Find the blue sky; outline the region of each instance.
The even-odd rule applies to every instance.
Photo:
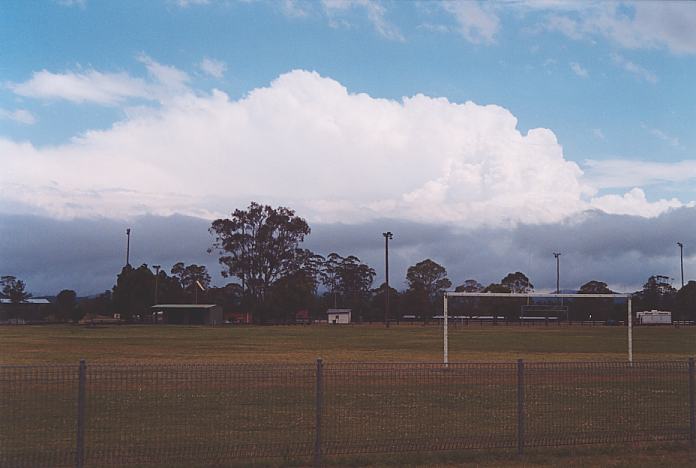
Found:
[[[656,220],[676,209],[693,216],[696,181],[696,2],[500,2],[294,1],[128,1],[39,1],[0,2],[0,161],[6,169],[0,176],[0,214],[40,216],[61,221],[101,218],[126,222],[134,217],[184,215],[210,220],[254,200],[291,206],[311,222],[360,224],[385,219],[445,226],[460,231],[489,228],[512,232],[521,225],[563,225],[592,212]],[[636,278],[615,278],[614,283],[635,285]],[[670,242],[681,233],[664,233]]]

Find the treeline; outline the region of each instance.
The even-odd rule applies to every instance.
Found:
[[[154,273],[147,263],[135,268],[127,264],[118,275],[114,287],[94,298],[77,302],[74,290],[63,290],[58,295],[51,312],[57,320],[77,320],[85,315],[112,315],[116,313],[127,320],[148,315],[152,304],[215,303],[223,306],[225,310],[250,313],[256,323],[294,322],[298,311],[307,310],[312,318],[324,318],[328,308],[348,308],[353,310],[353,320],[371,322],[385,320],[387,286],[383,283],[374,288],[375,270],[354,255],[342,256],[334,252],[324,256],[302,247],[305,238],[311,231],[308,223],[289,208],[268,206],[252,202],[246,210],[234,210],[230,218],[213,220],[209,230],[214,239],[208,252],[218,254],[223,277],[232,281],[223,287],[211,287],[211,277],[205,266],[176,263],[168,271],[154,265]],[[431,259],[425,259],[409,267],[406,274],[407,289],[401,292],[389,287],[389,320],[407,315],[426,322],[442,312],[442,293],[452,287],[445,268]],[[696,319],[696,282],[691,281],[678,291],[669,284],[669,278],[658,275],[650,277],[641,290],[634,294],[634,310],[673,310],[676,319]],[[534,286],[525,274],[519,271],[509,273],[498,282],[485,286],[474,279],[468,279],[454,289],[459,292],[476,292],[521,293],[534,291]],[[625,309],[608,300],[599,299],[589,308],[575,306],[578,321],[593,310],[605,320],[625,313]],[[2,276],[0,296],[18,303],[29,298],[23,282],[11,276]],[[504,308],[505,301],[492,302],[479,313],[497,316],[499,311],[509,319],[519,319],[519,304]],[[605,282],[593,280],[583,285],[578,292],[588,294],[612,294]],[[466,303],[454,304],[453,313],[462,312]]]

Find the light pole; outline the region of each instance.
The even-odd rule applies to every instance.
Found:
[[[130,233],[131,229],[129,228],[126,229],[127,241],[126,260],[126,266],[128,266],[130,265],[129,260],[129,253],[130,237]]]
[[[556,294],[560,294],[560,284],[559,279],[560,275],[559,260],[561,253],[559,252],[554,252],[553,254],[556,259],[557,273],[557,279],[556,284],[557,282]]]
[[[156,305],[158,302],[158,281],[159,273],[161,266],[159,265],[152,265],[155,270],[155,282],[154,299]]]
[[[679,245],[680,251],[680,256],[681,276],[681,286],[683,289],[684,285],[684,279],[683,260],[683,243],[679,242],[677,242],[678,247]]]
[[[384,321],[387,328],[389,327],[389,275],[389,259],[388,252],[389,240],[393,239],[393,235],[390,231],[383,233],[385,240],[385,287],[386,285],[385,294],[385,312]]]

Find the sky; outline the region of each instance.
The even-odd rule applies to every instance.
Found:
[[[209,265],[216,284],[225,284],[210,248],[209,223],[253,201],[292,208],[313,227],[305,245],[321,254],[355,254],[377,270],[375,285],[384,281],[383,231],[395,233],[390,246],[390,283],[403,289],[406,268],[428,257],[444,265],[454,285],[472,277],[484,284],[497,282],[510,271],[525,271],[539,291],[555,289],[555,252],[561,252],[561,286],[572,289],[595,279],[623,292],[639,289],[651,274],[664,274],[680,286],[679,241],[683,243],[686,281],[696,273],[696,2],[502,1],[498,2],[329,0],[319,1],[166,0],[109,2],[92,0],[18,1],[0,2],[0,273],[21,277],[33,294],[54,294],[67,287],[85,296],[111,288],[125,260],[125,228],[132,228],[131,264],[161,264],[166,270],[179,261]]]

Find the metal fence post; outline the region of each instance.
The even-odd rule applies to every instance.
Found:
[[[314,467],[322,467],[321,440],[321,424],[323,404],[323,362],[321,358],[318,358],[316,362],[316,380],[315,403],[315,430],[314,453]]]
[[[694,357],[690,357],[688,361],[689,381],[688,380],[689,400],[690,422],[690,441],[691,445],[696,444],[696,401],[695,392],[696,394],[695,369]]]
[[[78,384],[77,417],[77,429],[76,452],[76,457],[75,464],[77,468],[83,468],[84,464],[84,440],[85,418],[85,403],[86,381],[86,361],[82,358],[79,363]]]
[[[522,359],[518,359],[517,364],[517,451],[519,455],[523,455],[524,445],[524,431],[525,427],[524,414],[524,363]]]

